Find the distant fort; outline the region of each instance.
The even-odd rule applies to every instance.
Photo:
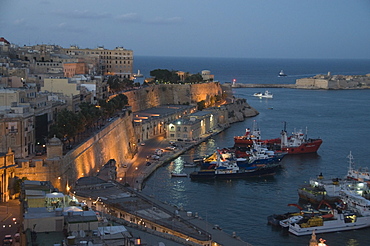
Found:
[[[329,72],[325,75],[320,74],[313,77],[297,79],[295,84],[250,84],[232,83],[230,87],[237,88],[284,88],[307,89],[321,89],[326,90],[349,89],[370,89],[370,74],[362,75],[333,75]]]

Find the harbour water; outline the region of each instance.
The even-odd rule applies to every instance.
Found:
[[[225,231],[230,233],[234,232],[245,241],[257,246],[308,245],[309,236],[298,237],[288,234],[267,225],[267,216],[276,213],[283,213],[294,210],[288,203],[298,203],[297,188],[321,172],[328,178],[342,177],[346,174],[348,163],[347,156],[351,150],[356,166],[370,167],[370,145],[367,139],[370,135],[370,112],[367,108],[370,103],[370,90],[340,90],[336,91],[316,90],[302,90],[282,88],[274,88],[268,89],[274,94],[274,99],[260,99],[251,95],[259,90],[259,88],[241,88],[234,90],[235,97],[247,99],[250,105],[261,113],[257,116],[235,124],[228,129],[184,154],[170,164],[158,169],[147,181],[143,192],[161,200],[193,212],[212,223],[217,224]],[[317,154],[310,154],[285,157],[282,162],[283,168],[273,177],[242,180],[195,182],[183,177],[171,178],[170,172],[183,172],[190,173],[194,168],[183,168],[183,162],[190,162],[193,158],[210,154],[218,147],[222,148],[233,146],[233,136],[244,134],[246,127],[251,128],[255,121],[261,130],[263,138],[277,138],[283,128],[283,122],[287,122],[287,132],[299,129],[308,130],[308,137],[315,138],[320,137],[324,141]],[[370,60],[362,61],[330,60],[277,60],[198,58],[168,58],[140,57],[135,59],[135,65],[145,76],[149,76],[149,71],[159,68],[187,71],[193,73],[209,68],[219,82],[229,82],[235,77],[239,83],[295,83],[295,78],[311,76],[319,73],[346,74],[363,74],[370,73]],[[327,240],[329,246],[363,246],[368,245],[369,229],[319,235]],[[288,77],[278,78],[277,74],[282,68]]]

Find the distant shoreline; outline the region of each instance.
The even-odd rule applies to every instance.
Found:
[[[283,88],[300,89],[319,90],[355,90],[370,89],[370,87],[368,86],[357,87],[337,88],[326,88],[310,86],[302,86],[295,84],[245,84],[239,83],[233,84],[230,82],[226,82],[222,85],[228,85],[232,88]]]

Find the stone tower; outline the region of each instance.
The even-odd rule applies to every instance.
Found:
[[[54,138],[49,139],[48,143],[46,144],[47,154],[47,159],[60,158],[63,156],[63,144],[60,139],[56,138],[56,136],[52,137]]]

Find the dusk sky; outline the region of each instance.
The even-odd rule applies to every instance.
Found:
[[[370,0],[364,0],[232,0],[228,1],[206,0],[189,0],[185,1],[175,0],[65,0],[61,1],[51,0],[0,0],[0,35],[16,45],[55,44],[65,47],[76,44],[81,48],[95,48],[99,45],[111,50],[119,45],[134,51],[134,55],[149,56],[231,57],[260,58],[319,58],[370,59]]]

